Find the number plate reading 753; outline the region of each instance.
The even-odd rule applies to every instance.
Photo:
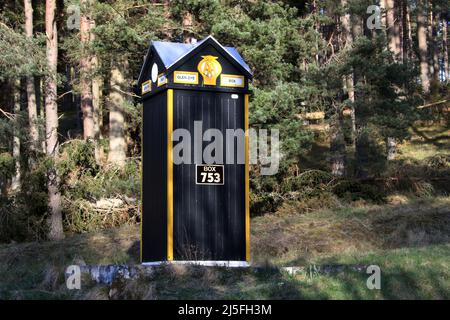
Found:
[[[196,165],[196,184],[207,185],[224,185],[224,165]]]

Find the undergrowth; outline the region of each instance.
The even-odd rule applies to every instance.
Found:
[[[301,214],[324,209],[337,209],[350,205],[390,203],[391,199],[397,197],[395,201],[408,201],[403,199],[424,198],[450,194],[450,154],[440,153],[422,158],[400,157],[390,162],[385,172],[364,180],[334,177],[327,171],[315,169],[305,169],[301,171],[294,167],[282,167],[279,175],[261,177],[252,169],[250,184],[251,190],[250,197],[252,217],[269,213],[286,214]],[[64,230],[69,233],[80,233],[124,225],[138,224],[140,220],[141,163],[139,158],[127,159],[126,166],[119,168],[96,162],[93,143],[75,139],[66,142],[61,145],[56,163],[61,180],[60,188],[62,197]],[[46,171],[49,164],[48,159],[42,157],[35,168],[26,172],[23,177],[24,182],[21,191],[12,195],[3,190],[0,195],[0,242],[41,240],[46,238],[47,198]],[[13,159],[7,154],[0,154],[0,176],[7,179],[13,165]]]
[[[140,159],[128,159],[124,167],[119,168],[102,164],[97,164],[94,155],[94,144],[76,139],[63,143],[60,147],[56,163],[60,179],[60,186],[62,201],[64,230],[69,233],[85,232],[129,224],[135,224],[140,221],[139,204],[141,184],[140,177]],[[43,240],[47,232],[47,196],[46,173],[50,160],[42,156],[34,167],[27,170],[22,178],[24,182],[20,191],[14,194],[8,194],[4,191],[0,195],[0,242]],[[0,175],[6,175],[11,166],[11,162],[7,156],[0,156]]]

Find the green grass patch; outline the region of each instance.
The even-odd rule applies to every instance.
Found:
[[[236,269],[173,266],[161,268],[137,279],[116,283],[111,286],[99,285],[87,279],[83,279],[81,291],[68,291],[65,286],[64,271],[69,264],[137,264],[139,255],[139,226],[129,226],[92,233],[71,236],[60,242],[40,242],[0,245],[0,299],[246,299],[450,299],[450,198],[441,197],[413,201],[403,205],[363,205],[359,207],[342,207],[336,210],[324,210],[301,214],[285,212],[254,218],[252,222],[252,248],[253,266],[258,268]],[[365,272],[346,269],[340,272],[325,273],[315,272],[313,266],[340,265],[378,265],[381,269],[381,290],[369,290],[366,285],[368,276]],[[306,270],[294,276],[280,270],[281,266],[301,266]]]

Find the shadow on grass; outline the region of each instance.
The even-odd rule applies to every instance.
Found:
[[[400,260],[395,262],[375,260],[372,263],[381,267],[381,290],[367,288],[367,281],[370,275],[364,272],[350,271],[319,275],[303,282],[316,284],[310,287],[302,286],[303,290],[310,292],[310,296],[316,296],[316,292],[321,298],[324,296],[328,299],[350,299],[354,300],[369,299],[387,299],[391,300],[400,299],[450,299],[449,270],[444,268],[440,263],[434,263],[431,259],[426,261],[426,265],[418,265],[407,267],[403,264],[409,262]],[[445,256],[441,256],[443,261]]]
[[[369,275],[362,272],[352,271],[333,274],[307,276],[307,274],[293,276],[274,268],[242,269],[231,269],[198,267],[186,268],[182,271],[172,268],[166,268],[154,275],[152,279],[140,279],[141,283],[145,282],[153,284],[152,299],[232,299],[236,300],[257,299],[291,300],[308,299],[350,299],[354,300],[369,299],[446,299],[450,297],[448,282],[448,271],[437,270],[436,266],[413,270],[405,268],[400,265],[390,266],[383,265],[381,276],[381,290],[369,290],[366,284]]]
[[[382,290],[367,290],[366,283],[368,275],[354,271],[334,274],[292,276],[273,267],[247,268],[241,269],[173,266],[156,269],[148,275],[134,280],[128,280],[118,289],[115,298],[124,299],[313,299],[448,299],[450,290],[450,273],[447,260],[450,249],[448,245],[441,245],[395,252],[357,258],[347,262],[356,263],[379,264],[382,270]],[[81,291],[70,291],[65,288],[64,269],[71,264],[88,263],[86,264],[138,263],[139,255],[139,228],[122,228],[89,235],[77,235],[58,242],[47,242],[11,245],[0,247],[0,299],[91,299],[108,298],[109,286],[83,282]],[[335,263],[340,257],[336,257],[324,262]],[[285,264],[292,265],[297,260]]]
[[[449,127],[443,127],[439,129],[430,131],[425,130],[421,130],[421,129],[415,126],[413,126],[412,131],[418,136],[422,138],[424,142],[433,144],[434,145],[438,147],[442,147],[447,146],[447,148],[450,144],[450,137],[449,133],[450,129]],[[423,144],[423,142],[417,140],[412,143],[416,144]]]

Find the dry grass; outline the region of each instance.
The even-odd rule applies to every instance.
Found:
[[[423,160],[430,157],[438,155],[450,155],[450,128],[443,126],[432,125],[430,126],[424,126],[411,129],[412,138],[401,145],[400,148],[399,159],[408,159]]]
[[[61,242],[42,242],[0,245],[0,299],[228,299],[302,299],[306,298],[327,299],[436,298],[441,299],[450,298],[450,269],[449,265],[450,247],[450,198],[439,197],[420,200],[408,200],[407,204],[389,205],[369,205],[362,203],[357,206],[299,214],[285,210],[277,214],[254,218],[252,222],[252,249],[253,265],[262,267],[258,269],[235,269],[176,266],[159,268],[134,280],[114,282],[112,286],[100,285],[83,278],[81,291],[70,291],[65,288],[64,271],[69,264],[138,264],[139,250],[139,226],[130,226],[93,233],[69,236]],[[383,290],[370,292],[365,286],[366,277],[365,273],[351,271],[338,274],[290,276],[280,271],[276,266],[308,266],[312,264],[379,264],[383,271]]]
[[[424,246],[432,244],[450,242],[450,198],[441,197],[435,198],[411,201],[407,204],[389,205],[363,205],[359,207],[347,207],[336,210],[325,210],[302,215],[289,214],[277,215],[268,215],[263,217],[255,218],[252,225],[252,247],[255,259],[259,262],[267,261],[278,264],[293,262],[302,264],[318,258],[354,252],[364,252],[397,248]]]

